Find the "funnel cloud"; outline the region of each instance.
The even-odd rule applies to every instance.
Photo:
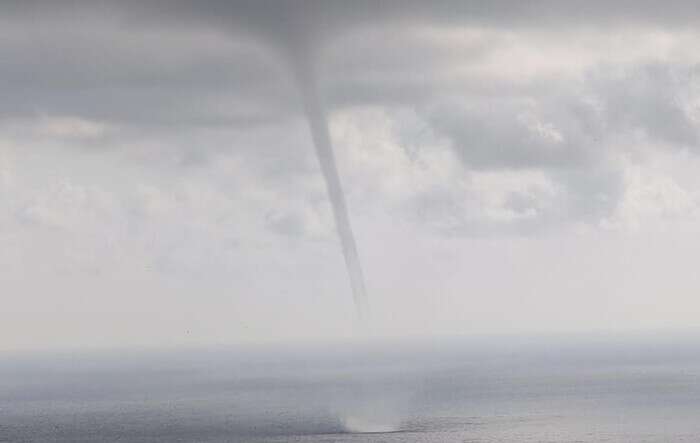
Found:
[[[316,153],[324,178],[332,208],[337,232],[341,242],[344,257],[350,281],[355,306],[359,320],[366,320],[369,313],[365,282],[354,236],[349,218],[346,201],[339,175],[328,127],[327,116],[320,97],[313,67],[308,64],[297,71],[297,77],[303,103]]]
[[[12,0],[3,2],[0,26],[0,288],[2,299],[0,349],[203,344],[347,338],[361,336],[350,295],[361,318],[371,311],[371,337],[406,337],[543,332],[625,331],[696,328],[699,306],[696,258],[700,245],[700,41],[698,2],[611,1],[407,0],[138,0]]]

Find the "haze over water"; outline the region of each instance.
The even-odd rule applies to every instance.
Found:
[[[5,0],[0,7],[0,442],[456,442],[697,442],[700,405],[699,274],[700,233],[700,14],[696,0],[617,0]]]
[[[700,408],[700,344],[686,337],[663,340],[646,337],[605,338],[559,337],[503,337],[372,344],[344,343],[283,347],[210,349],[194,351],[140,351],[4,355],[0,367],[0,441],[23,442],[77,442],[100,441],[141,442],[507,442],[696,442],[700,436],[697,412]]]

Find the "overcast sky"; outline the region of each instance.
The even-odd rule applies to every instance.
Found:
[[[329,124],[367,284],[374,333],[388,336],[544,332],[574,332],[687,329],[698,325],[700,279],[696,264],[700,243],[700,64],[700,12],[696,2],[497,2],[172,1],[2,2],[0,15],[0,349],[216,344],[270,340],[350,337],[356,330],[351,294],[329,202],[293,75],[300,63],[313,66],[328,113]]]

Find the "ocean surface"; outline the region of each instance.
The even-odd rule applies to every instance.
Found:
[[[239,347],[178,350],[126,350],[105,352],[23,353],[0,353],[0,442],[487,442],[700,442],[700,341],[687,338],[627,338],[598,337],[442,339],[358,344],[349,342],[317,345]]]

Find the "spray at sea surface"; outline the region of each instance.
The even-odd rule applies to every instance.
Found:
[[[317,157],[322,171],[333,213],[336,229],[339,237],[351,287],[356,314],[364,329],[367,325],[369,309],[364,277],[348,213],[347,205],[338,170],[328,127],[328,118],[319,93],[314,64],[307,57],[302,57],[295,62],[296,78]],[[363,405],[355,405],[337,413],[345,431],[351,433],[380,433],[395,432],[398,428],[397,422],[377,413],[375,406],[369,397],[365,396]],[[359,388],[365,388],[362,383]]]
[[[548,339],[509,337],[503,338],[415,343],[328,344],[323,345],[147,351],[1,355],[0,373],[0,441],[52,443],[110,441],[168,443],[178,442],[301,443],[436,443],[449,441],[490,443],[581,442],[700,442],[700,423],[696,417],[700,406],[700,348],[696,338],[650,339],[643,337],[611,344],[612,340]]]

